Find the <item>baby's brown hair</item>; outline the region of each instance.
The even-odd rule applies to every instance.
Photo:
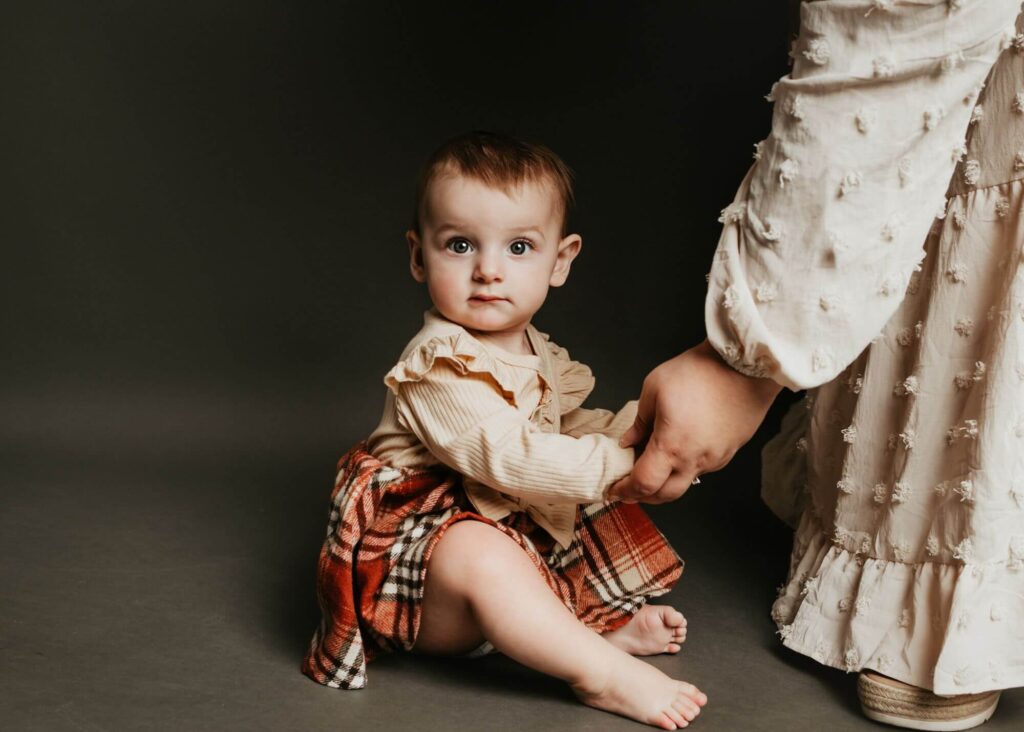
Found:
[[[548,182],[562,203],[562,234],[566,236],[569,215],[575,203],[571,171],[558,155],[545,146],[527,142],[508,135],[483,131],[474,131],[449,139],[431,155],[420,173],[416,191],[416,205],[413,222],[413,230],[420,234],[420,216],[426,192],[434,179],[448,171],[472,178],[507,193],[524,182]]]

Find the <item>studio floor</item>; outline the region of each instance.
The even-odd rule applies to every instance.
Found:
[[[641,725],[579,705],[563,685],[497,656],[478,660],[437,660],[401,655],[373,662],[366,690],[347,692],[320,687],[298,673],[299,661],[318,616],[312,578],[333,471],[333,456],[265,427],[266,441],[225,438],[249,419],[242,413],[218,422],[215,408],[205,423],[210,432],[174,429],[177,405],[160,409],[164,434],[139,428],[138,406],[111,412],[109,403],[93,440],[71,439],[93,416],[86,407],[68,413],[55,434],[33,433],[31,419],[10,422],[5,433],[0,521],[0,723],[5,730],[394,730],[635,730]],[[854,676],[822,667],[780,647],[767,611],[787,565],[788,533],[757,500],[756,487],[743,477],[756,465],[756,445],[725,472],[710,476],[679,503],[653,509],[654,518],[688,561],[682,582],[667,599],[689,617],[690,637],[679,656],[653,659],[660,669],[698,684],[711,699],[695,726],[702,730],[877,730],[858,714]],[[1024,693],[1007,692],[988,731],[1019,729],[1024,719]]]

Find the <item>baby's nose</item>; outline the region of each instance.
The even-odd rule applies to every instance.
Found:
[[[502,280],[502,271],[500,258],[491,256],[484,255],[477,258],[474,274],[475,278],[483,282],[498,281]]]

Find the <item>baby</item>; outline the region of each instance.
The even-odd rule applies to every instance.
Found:
[[[686,619],[672,607],[646,604],[647,599],[668,592],[682,573],[681,561],[639,506],[604,501],[606,490],[632,469],[634,452],[617,444],[637,412],[633,401],[617,413],[579,407],[595,384],[590,371],[530,325],[551,287],[564,284],[583,241],[565,227],[573,197],[570,172],[551,150],[491,133],[472,133],[450,140],[430,158],[420,179],[414,228],[407,233],[412,276],[426,285],[434,306],[384,382],[388,388],[382,421],[369,438],[341,459],[317,577],[323,620],[302,666],[305,673],[327,686],[358,689],[366,684],[366,662],[379,652],[401,650],[430,654],[477,655],[496,650],[534,669],[566,681],[583,703],[668,730],[687,726],[699,713],[707,697],[691,684],[671,678],[634,656],[677,652],[686,635]]]

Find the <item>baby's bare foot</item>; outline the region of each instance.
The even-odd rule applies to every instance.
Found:
[[[605,633],[602,637],[620,649],[632,655],[651,655],[663,653],[677,653],[686,637],[687,622],[683,614],[668,605],[645,605],[633,617],[628,624],[614,631]]]
[[[673,679],[647,663],[631,657],[623,656],[623,662],[613,667],[603,680],[573,687],[574,691],[583,703],[593,707],[621,715],[643,723],[669,730],[685,727],[695,718],[707,701],[707,697],[691,684]]]

